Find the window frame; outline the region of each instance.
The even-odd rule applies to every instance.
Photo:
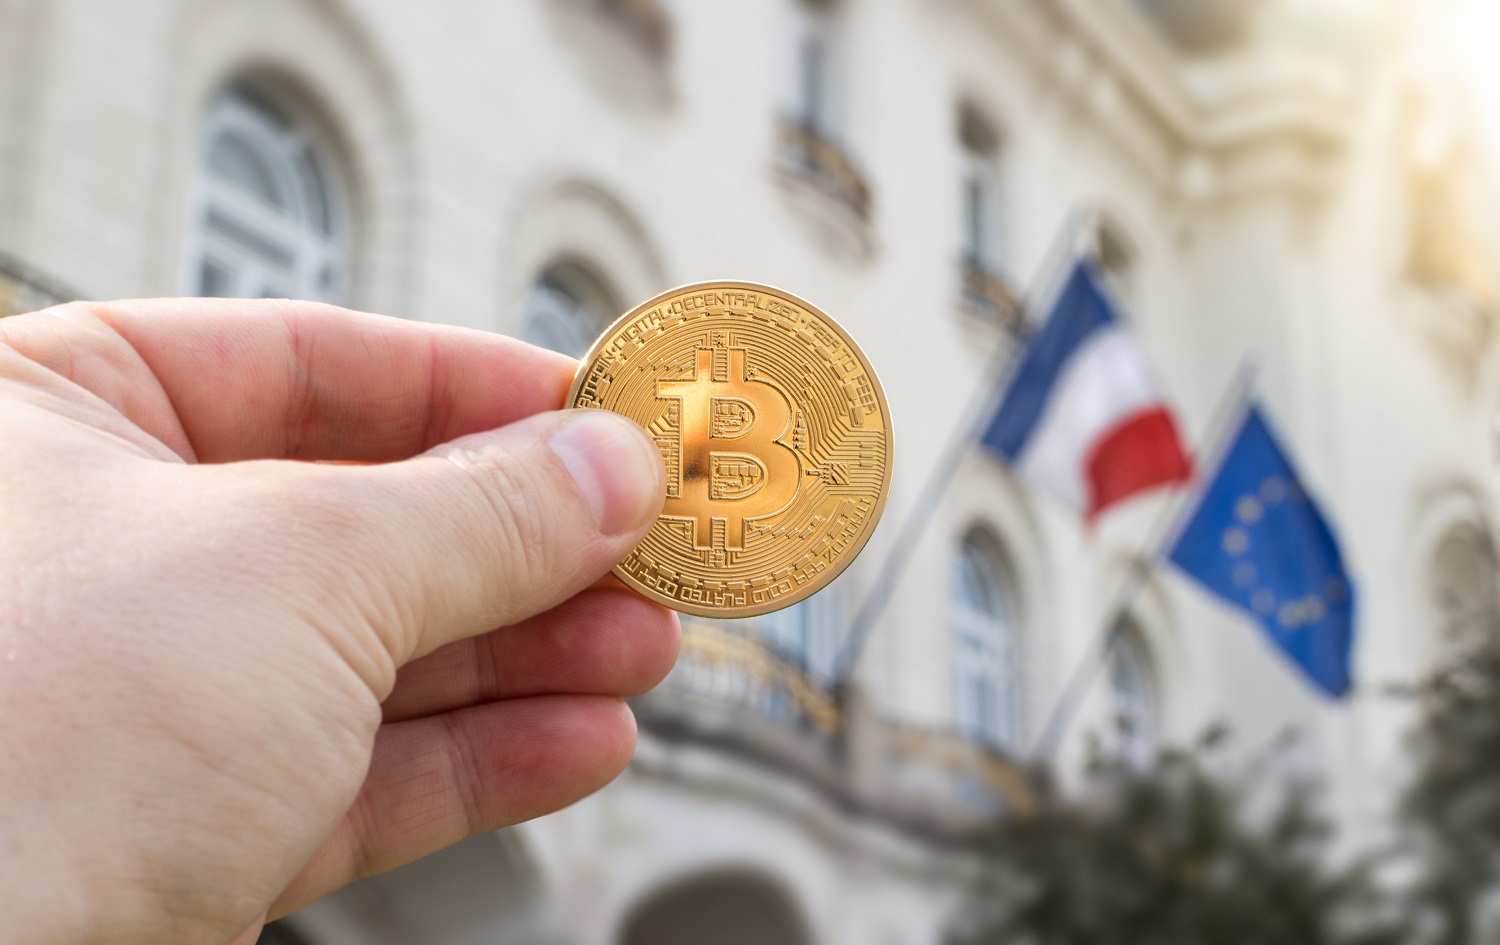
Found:
[[[787,116],[792,123],[814,136],[838,144],[843,130],[842,114],[843,106],[841,19],[843,12],[840,0],[792,0],[792,42],[791,85],[788,91]]]
[[[1014,575],[1000,541],[987,528],[975,527],[965,532],[951,564],[950,581],[952,608],[950,620],[953,644],[954,718],[957,729],[991,746],[1016,753],[1024,733],[1024,670],[1023,625]],[[993,606],[972,606],[965,589],[972,576],[983,589],[974,597],[987,597]]]
[[[574,258],[560,258],[543,265],[532,280],[523,300],[523,309],[520,321],[520,337],[529,343],[575,357],[581,357],[601,332],[617,319],[624,310],[619,307],[619,295],[595,267]],[[549,343],[546,332],[537,330],[540,318],[563,316],[550,330],[565,338],[575,350],[563,350]],[[566,302],[546,311],[538,304],[543,295],[551,295]]]
[[[205,288],[204,269],[218,262],[230,280],[223,297],[259,297],[275,295],[339,303],[350,300],[354,249],[353,195],[337,149],[316,114],[287,97],[252,81],[235,80],[225,84],[207,101],[199,120],[193,182],[189,196],[181,281],[185,293],[198,296]],[[213,170],[209,161],[215,147],[225,136],[234,136],[262,163],[289,202],[280,210]],[[286,260],[279,266],[273,256],[279,252]]]
[[[1143,628],[1133,616],[1124,616],[1115,632],[1104,671],[1108,686],[1109,740],[1123,759],[1139,769],[1151,765],[1161,744],[1162,690],[1157,664]],[[1134,681],[1129,687],[1120,685],[1125,677]]]
[[[959,172],[961,209],[960,250],[963,264],[988,273],[999,273],[1008,248],[1005,229],[1005,207],[1003,157],[1003,136],[978,108],[966,102],[959,106],[957,132],[960,166]]]

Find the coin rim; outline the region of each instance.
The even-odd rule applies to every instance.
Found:
[[[667,299],[697,291],[732,288],[772,295],[811,311],[831,326],[856,355],[871,381],[887,432],[883,476],[869,525],[840,564],[832,565],[820,580],[775,601],[774,606],[754,605],[732,608],[708,608],[668,596],[642,584],[617,563],[611,571],[629,587],[647,598],[682,613],[705,618],[734,619],[762,616],[797,604],[825,588],[844,572],[860,554],[878,527],[889,496],[893,470],[894,425],[882,384],[868,356],[841,325],[820,308],[797,295],[767,284],[734,280],[711,280],[689,283],[661,292],[624,313],[603,330],[580,359],[565,402],[565,409],[584,409],[575,404],[589,366],[609,339],[626,324]]]

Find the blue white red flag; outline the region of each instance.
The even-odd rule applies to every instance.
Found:
[[[1043,326],[1030,343],[1006,393],[979,437],[982,444],[1006,459],[1015,473],[1029,484],[1060,497],[1092,520],[1110,507],[1147,490],[1190,480],[1192,468],[1172,415],[1153,382],[1140,348],[1121,322],[1087,263],[1078,263]]]
[[[1331,697],[1342,697],[1351,686],[1350,658],[1354,634],[1354,592],[1336,540],[1321,511],[1304,490],[1295,471],[1257,407],[1249,405],[1197,507],[1167,555],[1172,562],[1214,594],[1255,619],[1271,639],[1319,690]]]

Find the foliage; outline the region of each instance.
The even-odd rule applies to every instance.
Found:
[[[1449,945],[1494,940],[1494,929],[1483,929],[1483,913],[1500,888],[1500,632],[1487,625],[1456,640],[1452,656],[1409,692],[1418,702],[1422,711],[1412,741],[1416,763],[1414,776],[1403,797],[1399,813],[1406,840],[1402,847],[1414,860],[1413,911],[1424,918],[1424,940]]]
[[[1050,790],[1032,815],[1005,819],[982,842],[988,868],[966,914],[966,929],[950,939],[956,945],[1094,945],[1262,945],[1285,942],[1300,945],[1381,945],[1405,941],[1403,930],[1383,915],[1382,900],[1365,863],[1339,870],[1327,866],[1326,846],[1332,828],[1313,806],[1313,793],[1306,784],[1289,788],[1262,818],[1249,816],[1261,775],[1253,772],[1231,784],[1210,775],[1205,757],[1225,735],[1221,730],[1210,733],[1192,750],[1163,752],[1155,764],[1144,768],[1094,750],[1084,772],[1083,790],[1066,796]]]

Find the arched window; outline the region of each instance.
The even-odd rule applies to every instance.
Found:
[[[1152,762],[1159,746],[1159,710],[1156,675],[1144,635],[1133,619],[1127,617],[1114,642],[1107,665],[1111,718],[1112,739],[1120,756],[1143,768]]]
[[[601,332],[621,313],[613,292],[587,269],[575,262],[563,262],[550,265],[537,280],[527,298],[521,337],[530,343],[576,357],[582,355]]]
[[[349,202],[325,139],[301,111],[256,87],[234,83],[212,99],[203,117],[199,173],[188,236],[186,287],[192,294],[222,297],[281,297],[341,301],[347,296],[349,255]]]
[[[953,584],[955,719],[959,729],[999,747],[1016,748],[1021,732],[1021,669],[1019,630],[1013,585],[998,543],[986,531],[974,529],[964,538],[954,563]]]
[[[1429,594],[1439,628],[1447,640],[1454,641],[1475,633],[1500,633],[1500,564],[1493,541],[1484,527],[1471,523],[1461,523],[1449,529],[1437,545],[1432,558],[1429,575]]]

